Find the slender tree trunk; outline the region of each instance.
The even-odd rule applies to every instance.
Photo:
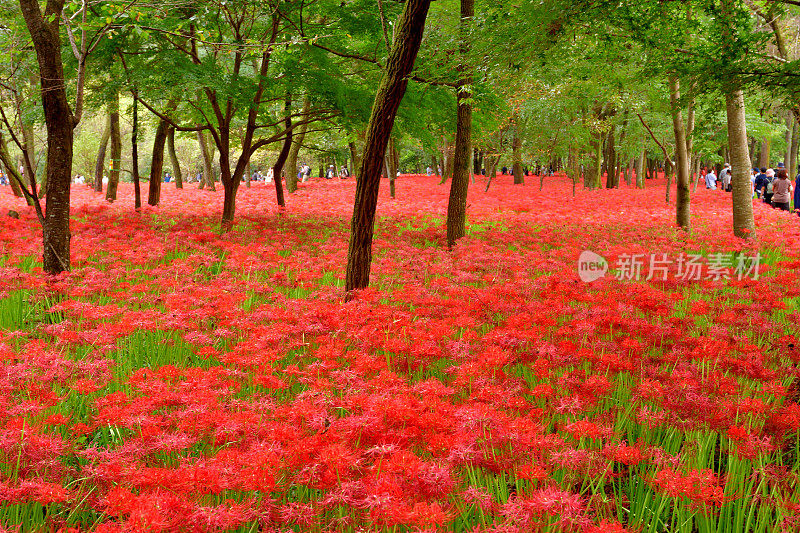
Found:
[[[168,132],[167,141],[167,150],[169,154],[174,175],[175,183],[177,189],[183,189],[183,177],[182,172],[175,148],[175,128],[170,127]]]
[[[786,164],[789,175],[791,176],[798,171],[798,148],[800,148],[800,124],[795,119],[794,124],[794,132],[788,160]],[[800,209],[800,205],[796,208]]]
[[[487,181],[485,189],[485,192],[488,192],[491,184],[497,174],[497,164],[499,161],[499,156],[487,156],[486,159],[488,161],[487,166]]]
[[[292,193],[297,190],[298,156],[304,140],[308,125],[304,123],[298,126],[296,134],[293,137],[292,145],[288,157],[286,167],[286,186],[288,192]],[[310,109],[310,101],[307,95],[303,105],[303,118],[307,115]]]
[[[733,230],[737,237],[748,239],[755,239],[756,235],[754,222],[750,176],[750,157],[748,151],[744,97],[742,89],[738,89],[726,94],[726,104],[729,148],[732,170]]]
[[[667,165],[665,159],[664,171],[667,179],[665,199],[665,203],[670,203],[671,199],[671,189],[674,169],[671,165]]]
[[[673,128],[676,146],[677,186],[676,213],[676,221],[679,226],[687,231],[690,231],[690,191],[689,162],[687,150],[687,138],[680,103],[680,82],[675,74],[671,74],[669,78],[671,109],[673,121]]]
[[[93,189],[97,192],[102,192],[103,187],[102,180],[105,168],[105,162],[107,149],[111,132],[111,121],[110,116],[106,119],[106,124],[101,138],[95,167]]]
[[[152,206],[158,205],[160,201],[161,188],[163,169],[165,145],[171,129],[166,121],[160,119],[155,133],[149,179],[148,204]]]
[[[2,130],[0,130],[0,161],[2,162],[2,166],[5,170],[5,174],[9,180],[12,192],[17,197],[24,197],[20,183],[24,183],[24,178],[19,173],[9,153],[7,143],[3,134]],[[33,200],[26,198],[28,205],[33,205]]]
[[[21,92],[17,91],[15,94],[16,106],[21,127],[23,147],[23,152],[21,157],[26,176],[31,176],[35,179],[39,170],[36,153],[36,146],[34,132],[35,125],[34,121],[23,112],[24,104],[24,98]],[[46,176],[42,181],[42,185],[39,191],[38,197],[41,198],[46,194]],[[35,86],[39,82],[39,78],[35,74],[31,74],[30,79],[31,86]],[[32,199],[25,196],[28,205],[33,207],[34,203]]]
[[[398,159],[399,160],[394,137],[390,137],[387,149],[387,153],[385,159],[385,166],[387,175],[389,180],[390,190],[390,197],[394,199],[396,196],[396,178],[399,164]]]
[[[60,23],[64,0],[48,0],[45,12],[41,12],[38,0],[20,0],[21,9],[27,27],[31,35],[39,66],[41,94],[47,132],[47,173],[46,212],[43,227],[43,270],[49,274],[57,274],[70,268],[70,193],[73,152],[73,131],[76,121],[67,99],[61,54]]]
[[[120,171],[122,147],[120,130],[119,113],[119,97],[117,93],[110,103],[109,111],[110,129],[110,152],[111,164],[106,191],[106,200],[112,202],[116,200],[117,190],[120,177]]]
[[[284,195],[282,180],[282,176],[285,164],[290,152],[292,144],[291,115],[291,95],[287,95],[285,103],[285,126],[287,130],[286,136],[277,160],[273,168],[273,173],[276,190],[276,198],[279,208],[284,209],[286,205]]]
[[[617,162],[616,158],[615,141],[615,128],[612,124],[607,137],[607,161],[606,189],[614,188],[616,185],[618,175],[615,175]]]
[[[645,175],[645,149],[643,148],[639,156],[636,161],[635,165],[636,181],[636,188],[640,189],[644,189]]]
[[[135,199],[135,209],[138,210],[141,208],[141,192],[138,162],[138,102],[136,93],[134,90],[133,99],[133,122],[131,142],[132,142],[132,176],[134,185]]]
[[[360,159],[359,159],[357,147],[355,142],[351,141],[348,145],[351,157],[351,164],[350,168],[351,176],[354,177],[358,177],[354,174],[360,169]]]
[[[524,185],[525,179],[522,162],[522,141],[521,134],[519,130],[519,125],[515,124],[513,128],[512,136],[512,154],[513,160],[512,162],[514,178],[513,183],[516,185]]]
[[[460,52],[462,57],[460,68],[462,77],[456,88],[457,104],[456,133],[453,163],[453,171],[448,203],[446,231],[448,245],[451,249],[461,237],[465,236],[466,207],[470,176],[471,149],[472,139],[472,96],[471,92],[472,78],[467,65],[467,56],[470,50],[468,39],[469,27],[474,16],[474,0],[460,0]]]
[[[210,190],[215,191],[213,173],[213,161],[210,152],[205,132],[201,130],[197,132],[198,144],[200,149],[203,166],[203,174],[198,187],[199,189],[203,189],[207,184]]]
[[[424,34],[425,23],[431,0],[407,0],[397,27],[396,37],[387,61],[384,75],[376,95],[370,118],[361,168],[358,176],[351,228],[346,275],[346,291],[350,294],[355,289],[366,288],[369,284],[375,216],[382,164],[398,108],[407,88],[409,74],[414,64]]]
[[[601,187],[602,173],[602,164],[603,160],[602,153],[602,133],[598,132],[595,146],[595,157],[592,176],[592,189],[598,189]]]
[[[759,160],[759,166],[768,168],[770,167],[771,145],[771,139],[769,138],[762,139]]]
[[[440,185],[443,184],[451,177],[453,168],[453,155],[454,147],[446,136],[443,136],[443,143],[442,154],[443,154],[441,166],[442,170],[441,174]]]

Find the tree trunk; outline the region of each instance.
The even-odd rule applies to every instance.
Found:
[[[148,204],[152,206],[156,206],[160,203],[160,199],[164,157],[165,146],[170,130],[169,124],[164,120],[160,120],[156,129],[153,147],[150,173],[149,177]]]
[[[673,175],[674,167],[666,164],[666,160],[665,159],[664,169],[665,175],[667,179],[665,201],[666,203],[670,203],[671,197],[671,190]]]
[[[8,150],[7,143],[3,134],[2,130],[0,130],[0,161],[7,177],[13,193],[15,197],[23,197],[22,187],[24,184],[24,178],[19,173],[16,166],[13,161]],[[33,201],[29,198],[25,197],[29,205],[33,205]]]
[[[636,161],[635,165],[636,181],[636,188],[640,189],[644,189],[645,177],[645,167],[646,153],[644,147]]]
[[[491,184],[497,173],[497,165],[499,161],[499,156],[500,155],[496,156],[486,156],[486,160],[488,161],[486,171],[487,169],[487,181],[485,189],[486,193],[489,189]]]
[[[460,0],[460,48],[462,77],[456,88],[457,103],[456,124],[456,134],[453,161],[453,171],[448,203],[446,229],[448,246],[452,248],[461,237],[465,236],[466,207],[470,176],[472,133],[472,97],[471,93],[472,77],[468,71],[467,59],[470,49],[468,41],[469,27],[474,16],[474,0]]]
[[[355,142],[352,141],[348,143],[351,158],[351,162],[350,171],[352,177],[358,177],[354,174],[360,169],[360,160],[359,160],[357,147]]]
[[[522,162],[522,140],[518,124],[515,124],[513,128],[512,137],[512,156],[513,160],[512,163],[514,178],[513,183],[516,185],[524,185],[525,180]]]
[[[732,171],[733,230],[737,237],[748,239],[755,239],[756,235],[754,222],[750,176],[750,157],[748,151],[744,97],[742,89],[738,89],[726,94],[726,105],[730,160]]]
[[[390,137],[387,148],[385,159],[384,169],[389,181],[390,193],[391,198],[396,198],[396,178],[398,166],[398,159],[395,144],[395,138]]]
[[[354,289],[366,288],[369,284],[375,214],[380,181],[381,167],[398,108],[406,91],[409,73],[413,67],[423,36],[425,23],[431,0],[407,0],[402,14],[398,23],[396,37],[387,61],[384,75],[376,95],[370,118],[361,168],[358,177],[351,227],[346,275],[346,291],[351,294]]]
[[[210,190],[215,190],[213,174],[213,163],[205,133],[203,130],[197,132],[198,144],[200,149],[203,166],[203,171],[202,178],[197,187],[202,190],[207,184]],[[223,207],[223,212],[226,210]]]
[[[47,173],[46,212],[43,228],[43,270],[49,274],[57,274],[70,268],[70,193],[73,152],[73,131],[76,121],[67,99],[61,54],[60,23],[64,0],[48,0],[44,16],[40,9],[38,0],[20,0],[20,6],[36,52],[39,66],[41,94],[47,132]]]
[[[277,160],[273,168],[273,173],[276,190],[276,198],[279,208],[285,209],[285,201],[282,180],[282,176],[285,164],[292,146],[291,113],[291,95],[287,95],[285,103],[285,126],[287,130],[286,136]]]
[[[763,167],[770,168],[771,144],[771,139],[769,138],[762,139],[759,160],[759,167]]]
[[[102,180],[105,168],[105,161],[108,144],[111,133],[111,120],[109,115],[101,138],[95,167],[93,189],[97,192],[102,192]]]
[[[138,102],[136,93],[134,90],[133,99],[133,116],[132,135],[131,139],[132,145],[132,176],[134,185],[135,199],[135,209],[138,210],[141,208],[141,192],[138,162]]]
[[[307,129],[307,124],[303,123],[298,127],[296,135],[294,135],[291,148],[288,157],[286,167],[286,184],[288,193],[292,193],[297,190],[298,156],[304,140]],[[310,109],[310,99],[306,96],[303,106],[303,119],[307,115]]]
[[[592,170],[592,183],[591,187],[594,189],[599,189],[601,185],[602,175],[602,164],[603,160],[602,153],[602,133],[598,131],[594,146],[595,151],[594,156],[595,158]]]
[[[607,156],[606,161],[607,165],[606,188],[610,189],[615,187],[618,175],[615,175],[617,162],[615,146],[615,128],[612,124],[607,137],[606,148]]]
[[[798,170],[797,163],[798,165],[798,149],[800,146],[800,124],[795,119],[794,124],[794,135],[793,135],[791,147],[789,155],[789,159],[786,163],[787,170],[790,176],[794,175]],[[799,205],[796,209],[800,209]]]
[[[38,167],[36,153],[36,146],[34,132],[35,125],[34,121],[23,112],[24,102],[24,98],[21,92],[15,92],[16,105],[22,134],[23,152],[21,157],[26,176],[31,176],[35,179],[37,175]],[[30,74],[30,81],[31,85],[38,84],[39,78],[34,74]],[[42,187],[38,196],[39,198],[43,197],[46,191],[46,183],[42,183]],[[33,200],[25,196],[28,205],[33,206],[34,204]],[[20,195],[22,193],[20,188]]]
[[[173,170],[176,188],[181,190],[183,187],[183,177],[182,172],[175,148],[175,128],[170,127],[168,132],[167,141],[167,150],[169,154]]]
[[[689,163],[687,149],[687,138],[680,103],[680,82],[675,74],[671,74],[669,78],[671,109],[673,121],[673,129],[676,146],[677,186],[676,211],[676,223],[686,231],[690,231],[690,190]]]
[[[112,202],[116,200],[117,191],[120,175],[121,156],[122,148],[119,117],[119,98],[117,93],[111,102],[109,108],[110,132],[111,164],[106,192],[106,200]]]

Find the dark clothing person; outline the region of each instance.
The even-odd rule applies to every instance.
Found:
[[[794,208],[796,212],[800,215],[800,173],[799,171],[795,179],[794,202]]]
[[[785,169],[779,169],[777,176],[772,182],[773,188],[773,207],[777,209],[788,211],[791,197],[792,183],[789,179]]]
[[[760,197],[764,200],[764,203],[769,203],[769,200],[765,197],[764,192],[765,188],[770,181],[766,174],[766,169],[761,169],[761,172],[756,176],[754,184],[755,189],[760,193]]]

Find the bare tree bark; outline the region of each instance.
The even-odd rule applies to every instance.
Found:
[[[282,209],[286,207],[283,188],[282,176],[284,172],[284,166],[290,151],[292,143],[292,139],[291,100],[291,94],[287,94],[284,107],[286,116],[285,120],[286,136],[277,160],[273,168],[273,173],[276,192],[276,198],[278,206]]]
[[[522,140],[521,133],[519,130],[519,124],[515,123],[512,129],[512,144],[513,170],[514,178],[513,183],[519,185],[524,185],[525,182],[523,170],[521,149],[522,147]]]
[[[297,162],[300,150],[304,141],[305,136],[307,129],[307,124],[303,123],[298,127],[296,135],[294,135],[286,166],[286,186],[288,192],[293,194],[297,189],[297,180],[298,166]],[[310,99],[306,96],[303,106],[303,114],[304,116],[310,111]]]
[[[671,110],[673,121],[673,128],[676,146],[677,186],[676,213],[676,221],[679,226],[687,231],[690,231],[690,192],[689,163],[687,149],[687,138],[680,103],[680,83],[676,74],[670,74],[669,78]]]
[[[352,177],[358,177],[354,174],[359,170],[360,166],[360,160],[358,154],[358,150],[355,142],[351,141],[348,144],[351,160],[349,169]]]
[[[152,206],[158,205],[160,202],[161,186],[164,162],[164,154],[166,142],[169,135],[170,128],[167,121],[160,118],[155,134],[151,159],[151,165],[149,177],[148,198],[148,204]]]
[[[109,105],[110,135],[110,152],[111,164],[106,191],[106,200],[112,202],[116,200],[117,191],[120,175],[120,171],[122,147],[120,130],[119,115],[119,97],[117,93]]]
[[[377,200],[380,184],[381,167],[398,108],[406,91],[409,73],[413,67],[422,39],[431,0],[407,0],[402,14],[398,22],[396,37],[387,61],[385,72],[375,98],[368,127],[362,165],[358,176],[351,228],[346,276],[346,290],[350,298],[353,290],[366,288],[369,284],[372,255],[372,244]]]
[[[750,160],[747,136],[744,98],[742,89],[737,89],[726,94],[726,105],[729,148],[732,170],[733,232],[738,237],[748,239],[756,239],[756,234],[753,213],[752,197],[750,177]]]
[[[207,185],[211,191],[215,191],[213,172],[213,156],[209,153],[210,151],[206,136],[203,131],[197,131],[198,144],[200,148],[202,162],[203,164],[203,174],[198,186],[199,189],[203,189]]]
[[[138,210],[141,208],[141,192],[139,171],[138,162],[138,101],[136,97],[136,91],[134,88],[133,95],[133,121],[131,141],[132,145],[132,177],[134,185],[135,209]]]
[[[111,120],[109,115],[106,120],[106,124],[101,138],[95,167],[93,189],[97,192],[102,192],[103,185],[102,180],[104,175],[106,154],[111,133]]]
[[[170,127],[168,132],[167,141],[167,150],[169,154],[173,170],[176,188],[181,190],[183,187],[183,176],[179,160],[175,148],[175,128]]]
[[[467,197],[470,177],[472,133],[472,96],[471,91],[472,79],[467,62],[470,49],[469,40],[469,27],[474,16],[474,0],[460,0],[460,48],[461,60],[460,69],[462,76],[456,88],[457,105],[456,134],[453,161],[453,171],[448,204],[446,229],[448,246],[452,248],[460,238],[465,235],[466,211]]]
[[[73,131],[76,121],[67,99],[63,66],[61,55],[60,20],[65,0],[47,0],[44,13],[42,13],[38,0],[19,0],[22,14],[32,39],[39,66],[41,94],[47,132],[47,173],[46,212],[43,227],[43,270],[49,274],[57,274],[70,268],[70,193],[73,152]]]

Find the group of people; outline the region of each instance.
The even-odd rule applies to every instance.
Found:
[[[777,169],[767,168],[754,168],[751,175],[751,181],[756,197],[761,199],[767,204],[777,209],[789,211],[792,198],[792,194],[794,191],[794,202],[796,211],[800,206],[800,171],[795,179],[797,183],[793,186],[792,182],[783,163],[780,163]]]
[[[334,165],[332,164],[325,170],[325,179],[333,179],[337,177],[337,173]],[[346,165],[343,165],[340,169],[338,173],[338,177],[341,179],[346,179],[350,177],[349,171]],[[303,176],[302,182],[306,182],[311,171],[309,166],[304,164],[304,168],[307,168],[307,172]],[[298,173],[298,179],[300,179],[300,173]]]
[[[795,179],[796,183],[793,185],[787,170],[782,162],[775,168],[753,168],[751,174],[751,191],[755,197],[774,208],[789,211],[792,199],[794,199],[795,210],[800,209],[800,166],[798,166],[798,173]],[[731,182],[732,174],[731,165],[726,163],[717,178],[713,168],[707,171],[704,178],[707,189],[714,190],[720,189],[730,193],[732,189]]]

